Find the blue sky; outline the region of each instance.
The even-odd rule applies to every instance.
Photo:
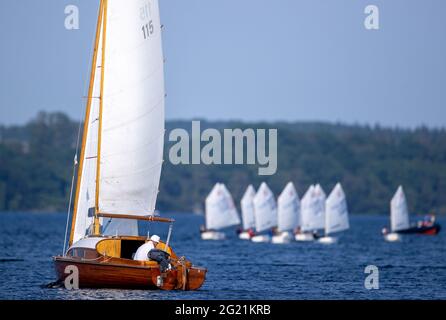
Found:
[[[266,120],[324,121],[410,127],[425,125],[435,127],[446,126],[446,25],[443,18],[446,13],[446,0],[275,0],[160,0],[164,47],[167,97],[166,114],[168,119],[206,118],[211,120],[234,119],[249,121]],[[41,110],[62,110],[77,120],[83,116],[83,96],[86,91],[98,1],[88,0],[1,0],[0,5],[1,70],[0,75],[0,123],[24,123]],[[80,30],[69,31],[64,28],[64,7],[70,4],[78,5],[80,12]],[[380,30],[365,30],[363,23],[365,18],[364,9],[368,4],[377,5],[380,10]]]

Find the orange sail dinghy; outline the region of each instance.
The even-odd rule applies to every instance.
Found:
[[[59,281],[63,281],[67,275],[67,266],[77,266],[80,287],[149,288],[192,290],[199,289],[205,280],[206,269],[194,266],[186,258],[177,256],[169,245],[173,220],[154,215],[161,171],[164,140],[164,78],[159,9],[158,0],[101,0],[99,10],[89,89],[79,165],[77,169],[77,183],[68,249],[60,256],[54,257],[56,273]],[[138,223],[142,220],[169,224],[169,231],[166,241],[156,241],[154,252],[163,253],[168,264],[167,269],[156,259],[135,260],[135,252],[150,239],[138,235]]]

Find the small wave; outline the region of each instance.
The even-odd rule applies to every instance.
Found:
[[[58,281],[60,280],[52,282],[45,284],[43,284],[39,287],[44,288],[59,288],[63,287],[63,281]]]
[[[5,262],[19,262],[24,261],[24,259],[16,258],[0,258],[0,263]]]

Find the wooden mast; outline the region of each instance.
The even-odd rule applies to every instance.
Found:
[[[89,122],[89,118],[91,107],[93,90],[94,86],[94,80],[95,76],[99,42],[102,23],[103,11],[103,1],[105,0],[100,0],[98,19],[97,23],[93,55],[90,78],[88,95],[87,100],[87,104],[84,122],[83,127],[83,133],[79,166],[77,173],[77,178],[75,199],[72,218],[70,236],[69,241],[69,245],[71,245],[73,241],[74,234],[75,224],[77,213],[81,181],[85,155],[86,140],[88,132]]]
[[[99,190],[100,182],[99,184],[100,176],[100,169],[101,147],[102,118],[103,106],[103,93],[104,81],[105,59],[106,40],[107,14],[107,4],[108,0],[103,0],[103,17],[102,44],[101,69],[100,92],[99,119],[98,132],[97,162],[96,172],[95,209],[95,214],[93,227],[94,231],[94,235],[100,235],[100,226],[98,212],[99,214]]]

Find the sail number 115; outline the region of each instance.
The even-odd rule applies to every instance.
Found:
[[[152,20],[149,21],[149,22],[142,26],[142,30],[144,38],[144,39],[148,39],[149,38],[153,35],[154,31],[154,28]]]

